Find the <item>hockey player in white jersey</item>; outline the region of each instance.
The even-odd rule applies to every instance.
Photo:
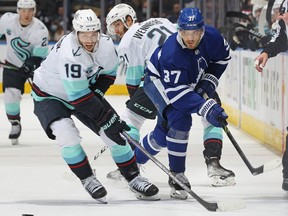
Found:
[[[126,84],[130,98],[126,103],[126,108],[120,119],[125,120],[130,127],[129,135],[136,140],[140,139],[139,131],[146,119],[156,119],[157,111],[154,105],[144,92],[142,85],[142,79],[144,75],[144,69],[146,65],[146,62],[150,57],[155,49],[160,45],[174,32],[176,32],[176,26],[167,19],[163,18],[152,18],[144,22],[139,23],[135,22],[137,18],[134,9],[129,5],[122,3],[112,8],[106,17],[107,29],[110,34],[119,36],[121,40],[117,48],[118,57],[121,70],[120,69],[120,74],[125,74]],[[122,177],[118,169],[107,174],[107,178],[116,180]]]
[[[157,108],[158,112],[157,124],[152,132],[145,136],[142,141],[142,145],[150,154],[155,155],[163,148],[167,148],[170,169],[175,175],[179,179],[188,187],[190,187],[189,179],[184,174],[186,166],[186,154],[189,138],[189,134],[192,124],[192,114],[197,113],[203,117],[209,124],[213,125],[213,133],[217,132],[217,127],[222,131],[222,126],[227,124],[226,120],[228,116],[226,114],[219,103],[212,98],[218,85],[218,81],[227,66],[230,59],[229,46],[225,40],[215,28],[204,25],[204,20],[200,11],[198,8],[184,8],[180,13],[178,20],[178,32],[174,33],[165,41],[163,45],[157,48],[153,54],[145,70],[144,87],[145,92],[153,102]],[[220,176],[229,181],[234,181],[234,172],[225,169],[218,163],[221,155],[222,143],[215,143],[213,151],[204,152],[205,157],[208,169],[208,174]],[[179,199],[187,199],[187,192],[169,177],[169,184],[171,188],[171,192],[170,196]],[[149,158],[136,147],[135,152],[138,163],[142,164],[147,162]],[[163,118],[167,123],[163,125]],[[206,100],[206,95],[211,98]]]
[[[126,74],[126,83],[130,98],[127,102],[127,106],[121,118],[127,122],[131,129],[128,133],[135,139],[139,141],[140,137],[139,132],[143,124],[146,119],[155,119],[158,110],[147,96],[143,90],[142,82],[144,74],[144,69],[153,52],[158,46],[162,45],[171,34],[177,32],[177,26],[164,18],[152,18],[140,23],[136,22],[137,18],[134,10],[131,6],[122,3],[117,5],[111,9],[106,18],[107,28],[111,34],[117,34],[121,39],[117,49],[119,60],[123,70],[120,72]],[[212,186],[227,186],[235,184],[233,172],[224,168],[219,172],[214,172],[213,166],[216,162],[220,166],[219,161],[221,154],[223,137],[221,128],[217,128],[210,124],[209,125],[205,119],[203,120],[204,128],[203,138],[205,150],[203,151],[208,170],[208,175],[212,180]],[[113,179],[118,179],[120,175],[118,170],[108,173],[107,177]],[[218,98],[216,91],[214,95]]]
[[[72,171],[81,181],[85,189],[93,198],[102,202],[108,192],[106,190],[93,173],[85,152],[81,145],[81,138],[77,129],[70,115],[75,116],[101,138],[109,148],[113,159],[127,181],[130,189],[133,191],[138,199],[149,200],[159,200],[158,192],[158,188],[140,175],[134,154],[129,144],[127,144],[120,134],[123,130],[131,130],[125,122],[120,120],[119,116],[105,99],[104,95],[110,85],[114,83],[118,62],[117,56],[112,39],[100,31],[101,27],[100,21],[91,9],[86,9],[77,11],[73,20],[73,25],[74,31],[62,37],[55,45],[47,57],[36,71],[34,75],[32,95],[35,103],[34,111],[40,122],[48,137],[57,141],[61,148],[62,156]]]
[[[19,0],[17,3],[17,13],[10,13],[10,12],[3,14],[0,20],[0,36],[4,34],[7,42],[7,54],[3,74],[3,86],[5,109],[7,117],[10,122],[12,127],[9,138],[13,144],[18,144],[18,138],[21,133],[21,123],[20,108],[21,96],[24,92],[24,85],[27,79],[33,77],[33,71],[39,66],[42,59],[48,55],[48,38],[49,34],[47,28],[41,21],[34,17],[36,10],[36,4],[34,0]]]

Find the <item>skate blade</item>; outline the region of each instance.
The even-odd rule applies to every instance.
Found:
[[[152,196],[146,196],[142,194],[136,192],[135,194],[136,198],[140,200],[151,201],[157,201],[161,200],[161,197],[157,194],[156,194]]]
[[[9,139],[11,140],[11,144],[14,145],[18,145],[18,139]]]
[[[212,183],[211,183],[213,187],[219,187],[232,186],[236,184],[235,179],[234,177],[228,177],[224,179],[223,178],[222,180],[220,176],[213,176],[212,178],[211,176]]]
[[[101,198],[95,199],[95,200],[101,204],[108,204],[106,197]]]
[[[171,188],[170,197],[174,199],[182,200],[186,200],[188,197],[188,195],[186,191],[184,190],[176,190]]]

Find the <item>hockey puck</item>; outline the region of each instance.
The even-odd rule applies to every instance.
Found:
[[[22,214],[22,216],[35,216],[32,214]]]

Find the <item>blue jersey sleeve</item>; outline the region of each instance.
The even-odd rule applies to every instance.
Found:
[[[208,44],[207,49],[209,50],[210,57],[210,61],[208,67],[204,72],[212,74],[219,79],[226,69],[229,61],[231,59],[230,52],[230,48],[228,43],[220,34],[217,30],[217,29],[207,26],[205,30],[205,35],[202,42],[200,43]],[[208,45],[210,44],[213,46]]]

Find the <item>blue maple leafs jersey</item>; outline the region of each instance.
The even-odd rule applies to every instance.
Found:
[[[205,100],[194,91],[195,87],[205,72],[212,74],[219,79],[225,70],[231,57],[230,56],[230,47],[226,41],[215,28],[209,26],[205,26],[205,33],[197,48],[193,50],[186,47],[182,41],[181,37],[176,33],[172,34],[166,41],[164,44],[156,49],[151,58],[146,69],[146,73],[151,76],[156,76],[160,79],[165,89],[165,93],[171,104],[176,108],[186,113],[194,113],[199,111],[200,106]]]

